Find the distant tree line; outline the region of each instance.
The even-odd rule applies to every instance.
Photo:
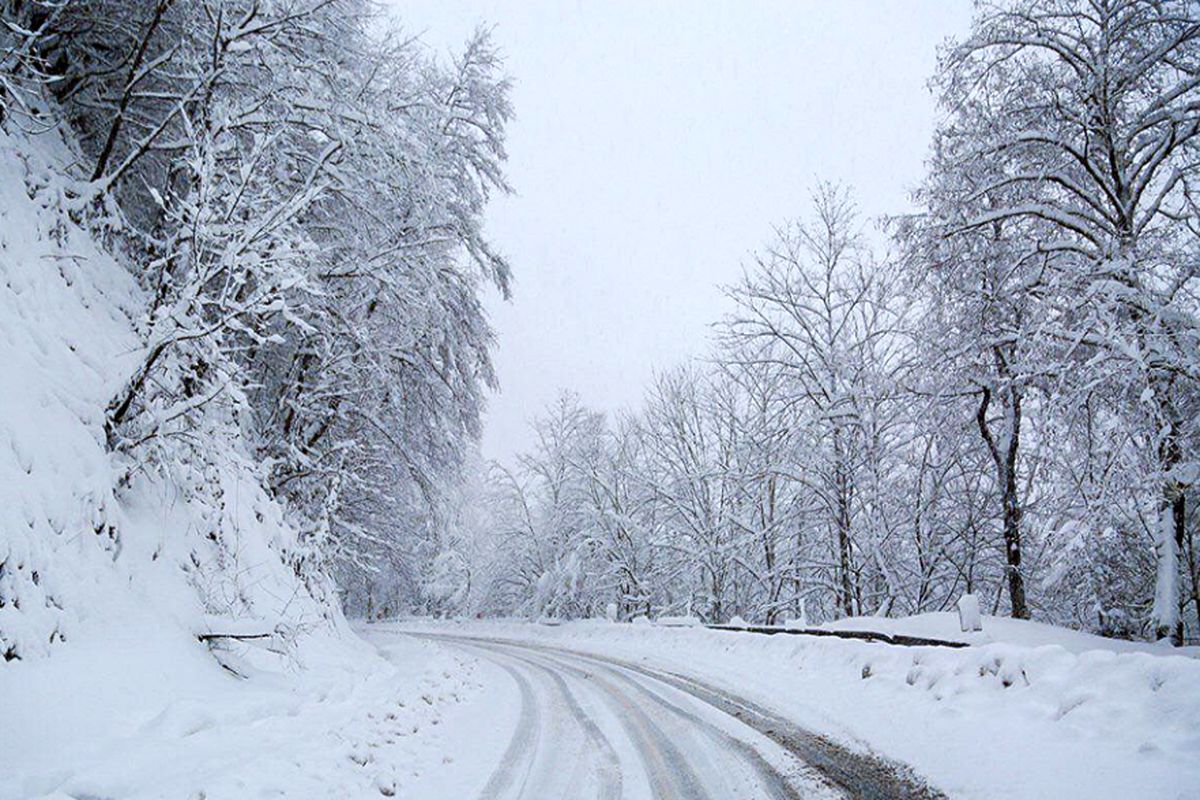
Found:
[[[453,596],[458,607],[497,613],[590,617],[615,604],[620,615],[694,614],[711,621],[911,614],[948,609],[965,591],[977,594],[990,612],[1046,620],[1120,636],[1182,641],[1200,632],[1200,571],[1195,543],[1200,387],[1200,18],[1192,0],[1010,0],[980,3],[970,36],[944,49],[933,84],[940,100],[940,120],[914,214],[886,221],[883,253],[873,251],[848,189],[818,185],[807,216],[783,224],[728,292],[728,310],[707,360],[659,374],[639,410],[607,419],[567,393],[535,423],[537,444],[512,471],[495,468],[487,482],[489,512],[459,535],[459,578],[472,587]]]

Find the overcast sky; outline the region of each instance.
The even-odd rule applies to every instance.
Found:
[[[564,388],[575,389],[590,406],[607,411],[636,406],[654,370],[704,354],[710,326],[727,309],[719,287],[736,280],[749,252],[767,243],[773,224],[805,212],[811,186],[818,177],[852,184],[863,212],[871,216],[905,210],[908,190],[920,179],[935,108],[927,86],[940,42],[965,33],[971,15],[968,0],[799,0],[792,2],[586,2],[393,0],[405,27],[443,54],[457,47],[481,20],[492,24],[516,85],[512,97],[517,116],[509,131],[509,174],[517,195],[495,200],[488,212],[488,233],[513,264],[517,284],[511,304],[491,297],[487,305],[499,338],[496,361],[502,388],[490,403],[483,443],[484,456],[508,461],[532,441],[526,424]]]

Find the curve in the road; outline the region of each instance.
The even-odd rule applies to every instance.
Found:
[[[550,665],[544,668],[569,673],[585,680],[590,680],[603,691],[608,701],[622,711],[621,722],[635,743],[656,797],[684,797],[710,800],[710,795],[700,777],[684,754],[658,722],[613,681],[553,658],[520,654],[528,663]]]
[[[482,793],[483,800],[592,796],[605,800],[622,797],[622,775],[619,758],[610,738],[576,695],[586,695],[589,708],[606,710],[610,734],[619,735],[640,766],[641,792],[656,798],[687,798],[691,800],[726,800],[733,797],[781,800],[842,795],[780,750],[775,759],[788,761],[786,768],[774,765],[743,739],[730,735],[729,726],[743,728],[742,724],[728,719],[722,728],[704,716],[725,716],[679,690],[618,665],[562,651],[526,647],[517,643],[439,636],[433,637],[468,649],[501,667],[516,683],[522,710],[501,762]],[[562,723],[560,716],[575,722],[590,747],[576,753],[557,735],[547,736],[538,726],[548,729]],[[594,761],[594,793],[579,792],[580,781],[574,775],[585,761]]]
[[[805,786],[805,798],[814,790],[823,795],[820,784],[836,786],[845,795],[863,800],[944,800],[946,796],[915,776],[906,767],[871,754],[853,751],[800,727],[761,706],[693,678],[611,658],[546,645],[502,639],[432,633],[415,634],[471,647],[492,660],[509,660],[509,670],[519,664],[548,673],[565,697],[573,697],[562,673],[584,680],[604,693],[606,701],[622,709],[621,722],[637,746],[648,775],[660,777],[650,785],[654,797],[707,798],[702,781],[662,729],[630,695],[636,695],[658,711],[684,723],[716,741],[754,771],[764,792],[754,796],[783,800],[801,796],[794,784]],[[773,767],[753,746],[681,705],[680,697],[700,702],[707,711],[715,709],[774,742],[804,765],[800,775]],[[571,714],[584,725],[576,710],[595,725],[576,702]],[[532,692],[522,700],[537,705]],[[522,727],[520,723],[511,747],[516,745]],[[814,771],[826,780],[814,781]]]
[[[763,787],[767,789],[771,800],[800,800],[800,795],[785,775],[745,741],[736,738],[707,720],[687,709],[665,694],[664,688],[670,688],[657,679],[638,679],[623,671],[598,662],[598,668],[607,670],[613,677],[629,686],[642,697],[688,722],[705,733],[720,746],[738,753],[740,758],[755,768]],[[578,669],[569,663],[557,662],[565,669]]]

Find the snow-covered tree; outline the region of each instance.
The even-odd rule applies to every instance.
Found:
[[[495,383],[489,355],[493,339],[478,297],[486,285],[508,294],[509,266],[484,237],[482,215],[490,194],[509,190],[503,171],[505,127],[512,114],[501,58],[486,29],[479,30],[450,64],[433,58],[416,39],[404,35],[368,0],[135,0],[117,4],[92,0],[5,3],[4,107],[19,111],[30,87],[45,89],[75,132],[82,154],[66,209],[101,234],[132,263],[149,302],[136,321],[143,340],[143,353],[106,410],[107,441],[130,483],[143,473],[185,473],[220,461],[234,439],[261,463],[261,479],[304,532],[303,545],[290,556],[305,576],[338,571],[353,594],[379,569],[412,578],[432,566],[453,573],[445,542],[454,485],[478,432],[484,392]],[[183,480],[216,507],[222,502],[206,480]]]
[[[885,535],[883,509],[871,490],[885,454],[894,372],[899,366],[896,315],[889,307],[887,271],[868,252],[851,197],[846,189],[823,183],[814,193],[812,218],[780,229],[777,242],[758,258],[755,267],[730,293],[736,309],[725,324],[727,338],[738,343],[743,363],[778,364],[783,370],[793,402],[800,405],[803,430],[803,479],[819,508],[820,521],[830,533],[832,569],[828,572],[837,589],[837,607],[842,614],[852,615],[865,610],[862,574],[879,566],[877,546]]]
[[[1138,399],[1129,405],[1147,418],[1159,487],[1155,548],[1158,560],[1153,625],[1157,636],[1180,641],[1180,556],[1185,544],[1186,493],[1194,480],[1195,460],[1188,445],[1191,425],[1181,410],[1197,379],[1195,303],[1197,223],[1194,193],[1200,169],[1200,31],[1193,3],[1183,0],[1019,0],[983,4],[971,36],[947,54],[937,78],[947,104],[969,109],[960,124],[974,146],[959,148],[957,159],[988,165],[972,196],[987,203],[964,221],[963,230],[996,229],[1011,244],[1010,262],[1036,261],[1057,305],[1044,332],[1105,379],[1119,384]]]

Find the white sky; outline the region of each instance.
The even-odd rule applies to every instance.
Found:
[[[907,208],[907,192],[920,178],[935,109],[926,83],[934,68],[938,43],[966,32],[970,17],[968,0],[799,0],[788,2],[591,2],[393,0],[403,25],[443,53],[458,47],[481,20],[492,24],[516,84],[512,99],[518,116],[509,129],[509,175],[518,195],[495,200],[488,212],[488,234],[513,265],[517,283],[511,304],[491,297],[487,306],[500,340],[495,357],[502,390],[490,402],[483,443],[484,456],[508,461],[532,442],[526,423],[566,387],[578,391],[586,403],[605,412],[637,405],[653,371],[705,353],[710,325],[727,309],[718,286],[735,281],[749,252],[767,243],[773,223],[806,213],[809,189],[817,178],[851,183],[864,213],[873,216]]]

